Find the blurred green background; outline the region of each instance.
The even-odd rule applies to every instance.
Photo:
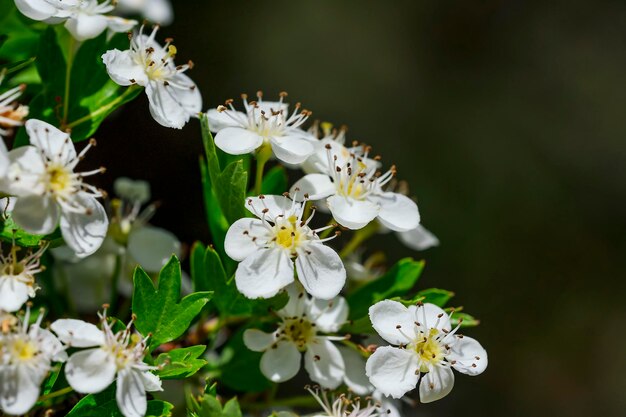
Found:
[[[481,327],[466,331],[483,343],[491,356],[487,373],[475,378],[459,375],[453,393],[439,403],[417,406],[414,416],[626,416],[626,338],[624,334],[626,282],[626,117],[626,4],[622,1],[364,1],[175,1],[176,23],[162,30],[161,37],[174,36],[181,61],[192,59],[197,65],[190,73],[200,86],[207,108],[262,88],[268,100],[283,89],[314,112],[314,117],[349,126],[348,138],[370,142],[388,165],[394,162],[418,199],[424,224],[439,236],[442,246],[414,255],[388,235],[370,246],[386,245],[391,260],[410,254],[428,261],[419,287],[440,287],[457,291],[456,303],[482,319]],[[197,120],[180,132],[162,128],[151,120],[143,97],[103,125],[98,134],[99,150],[92,155],[110,168],[105,182],[121,175],[151,180],[155,197],[163,202],[154,223],[170,228],[186,243],[208,238],[203,215],[197,160],[201,147]]]

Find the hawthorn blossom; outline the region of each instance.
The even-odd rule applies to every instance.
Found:
[[[351,396],[343,394],[336,396],[328,393],[324,390],[316,387],[312,388],[307,386],[305,387],[322,407],[322,412],[313,414],[312,417],[380,417],[387,416],[388,412],[376,401],[372,402],[370,398],[363,401],[358,397],[353,399]]]
[[[339,156],[330,144],[325,145],[329,169],[325,174],[315,173],[306,175],[294,184],[293,189],[297,188],[310,195],[310,199],[315,200],[326,199],[329,208],[336,221],[344,227],[355,230],[362,228],[375,219],[388,228],[395,231],[408,231],[414,229],[419,225],[420,217],[417,206],[411,199],[401,194],[384,190],[384,186],[394,178],[397,170],[393,166],[384,174],[377,170],[377,166],[368,162],[369,147],[363,146],[353,149],[347,160]]]
[[[308,219],[303,219],[304,204],[286,196],[262,196],[248,198],[245,207],[258,218],[245,218],[237,220],[229,229],[225,238],[225,252],[234,260],[240,262],[235,274],[235,280],[238,290],[248,298],[269,298],[277,294],[280,290],[294,281],[294,261],[298,279],[308,293],[317,298],[328,300],[338,295],[346,280],[346,272],[338,253],[323,244],[335,236],[321,240],[317,233],[334,226],[312,229],[309,225],[314,215],[314,210]]]
[[[104,31],[108,29],[114,32],[125,32],[130,30],[138,23],[134,20],[128,20],[120,17],[105,15],[115,9],[114,0],[106,0],[101,3],[96,0],[15,0],[15,4],[20,12],[31,19],[52,24],[64,22],[66,28],[76,40],[83,41],[97,37]]]
[[[22,125],[24,120],[27,116],[29,111],[28,106],[17,104],[17,100],[21,95],[25,88],[25,85],[20,85],[0,94],[0,143],[0,155],[6,152],[6,148],[1,138],[10,134],[12,129]],[[2,162],[0,160],[0,167],[2,166]],[[0,74],[0,83],[2,78]]]
[[[42,314],[41,312],[34,324],[29,325],[30,317],[30,309],[27,308],[25,316],[20,323],[12,316],[3,317],[3,332],[0,336],[0,409],[5,413],[13,415],[22,415],[27,413],[35,404],[39,396],[41,385],[50,370],[52,362],[63,362],[68,358],[63,346],[55,336],[48,330],[41,328]]]
[[[419,224],[416,228],[411,230],[397,233],[399,240],[408,248],[420,251],[439,245],[439,240],[434,234]]]
[[[124,51],[116,49],[107,51],[102,57],[108,73],[113,81],[122,86],[127,86],[135,84],[144,87],[149,101],[149,107],[152,117],[162,126],[180,129],[188,122],[191,117],[196,115],[201,111],[202,103],[201,95],[196,85],[184,72],[193,67],[191,60],[186,64],[176,66],[174,58],[178,52],[171,39],[166,39],[166,44],[162,47],[155,39],[159,27],[155,25],[149,36],[143,34],[143,25],[137,35],[131,37],[129,49]]]
[[[100,393],[117,380],[116,397],[117,404],[124,417],[143,417],[147,410],[146,392],[161,391],[161,379],[152,373],[157,367],[147,365],[143,361],[147,348],[147,339],[131,331],[132,319],[126,328],[116,333],[112,331],[112,324],[107,321],[106,312],[99,314],[102,331],[92,324],[77,319],[60,319],[51,324],[51,328],[62,342],[68,346],[87,349],[78,351],[70,356],[65,367],[66,378],[71,387],[78,393]]]
[[[475,339],[457,334],[460,324],[452,330],[449,316],[440,308],[432,304],[421,304],[407,307],[396,301],[384,300],[370,307],[369,314],[373,327],[381,337],[394,346],[379,347],[366,362],[366,373],[374,387],[385,395],[395,398],[399,398],[419,385],[420,400],[424,403],[431,402],[445,397],[452,389],[454,382],[453,368],[462,373],[474,376],[480,374],[486,369],[488,361],[486,350]]]
[[[225,104],[206,112],[211,130],[217,133],[215,137],[215,145],[226,153],[236,155],[245,154],[257,151],[271,150],[272,154],[279,160],[290,165],[302,164],[315,150],[313,144],[316,140],[312,135],[300,128],[312,113],[307,110],[301,110],[300,102],[296,104],[292,113],[288,113],[288,104],[283,102],[288,93],[281,92],[279,102],[262,101],[262,92],[258,91],[257,96],[257,101],[248,101],[247,95],[242,95],[243,104],[245,112],[237,111],[233,105],[233,100],[227,100]]]
[[[331,300],[323,300],[307,297],[299,284],[293,284],[287,288],[289,300],[286,306],[276,313],[282,320],[276,332],[268,333],[255,329],[247,329],[243,334],[244,343],[251,351],[264,352],[260,362],[260,369],[267,378],[274,382],[284,382],[294,377],[300,370],[302,354],[304,357],[304,366],[312,380],[326,388],[335,389],[342,383],[345,371],[345,366],[341,353],[332,341],[345,339],[344,337],[323,335],[318,333],[336,333],[348,318],[348,308],[346,300],[342,297],[336,297]]]
[[[40,259],[48,245],[43,245],[39,250],[34,252],[31,249],[28,254],[19,260],[17,252],[21,249],[13,243],[10,252],[6,256],[0,253],[0,310],[7,312],[13,312],[18,311],[29,298],[33,298],[38,287],[35,282],[35,275],[44,270],[40,263]]]
[[[30,138],[31,145],[18,148],[8,153],[10,161],[7,174],[6,193],[18,197],[12,212],[13,221],[31,234],[50,234],[60,224],[62,235],[67,245],[80,257],[85,257],[95,252],[102,245],[108,225],[108,220],[104,209],[97,199],[103,195],[98,189],[84,182],[85,177],[104,172],[103,168],[85,172],[74,172],[75,168],[96,141],[91,141],[81,152],[77,153],[69,135],[49,124],[39,120],[31,119],[26,122],[26,130]]]
[[[128,14],[139,13],[147,20],[156,23],[164,25],[168,25],[173,22],[174,15],[172,5],[169,0],[118,0],[117,5],[117,9],[122,13]]]

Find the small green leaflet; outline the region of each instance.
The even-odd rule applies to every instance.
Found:
[[[3,220],[0,216],[0,240],[8,242],[12,242],[15,238],[15,242],[18,246],[25,247],[29,247],[34,248],[39,246],[42,241],[49,241],[52,247],[58,246],[62,243],[62,239],[59,230],[49,235],[33,235],[26,232],[17,225],[15,223],[9,215]],[[4,208],[0,208],[1,211]]]
[[[240,407],[236,397],[233,397],[222,406],[219,400],[215,396],[208,393],[205,393],[202,397],[198,399],[191,397],[188,411],[190,416],[199,417],[242,417],[242,415]]]
[[[184,348],[174,349],[168,352],[160,354],[155,361],[155,366],[161,366],[163,367],[155,373],[162,379],[182,379],[190,377],[200,370],[207,362],[203,359],[199,359],[206,349],[205,345],[198,345]]]
[[[134,325],[142,335],[152,334],[149,344],[152,350],[162,344],[173,340],[182,335],[188,328],[192,321],[212,296],[212,292],[196,292],[189,295],[180,300],[181,284],[181,276],[180,261],[174,255],[161,270],[155,287],[150,277],[139,266],[134,272],[134,288],[132,300],[132,311],[137,317]]]
[[[116,388],[114,384],[102,392],[97,394],[90,394],[81,399],[67,415],[67,417],[123,417],[117,405],[115,394]],[[147,410],[146,417],[170,417],[172,414],[173,405],[164,401],[156,400],[149,400]]]

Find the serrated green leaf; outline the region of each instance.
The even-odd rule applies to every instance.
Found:
[[[8,242],[12,242],[15,238],[15,242],[18,246],[25,247],[29,247],[34,248],[40,246],[41,241],[48,241],[52,247],[60,245],[63,241],[60,233],[58,230],[49,235],[33,235],[26,232],[15,223],[9,215],[2,220],[0,219],[0,240]]]
[[[237,399],[238,398],[234,397],[227,401],[223,408],[222,413],[223,417],[242,417],[242,413]]]
[[[390,298],[402,296],[412,289],[422,273],[425,263],[422,261],[415,261],[410,258],[404,258],[397,263],[386,273],[381,277],[361,287],[347,297],[347,299],[350,309],[350,319],[354,320],[362,317],[366,315],[370,306],[379,301]]]
[[[176,349],[160,354],[155,361],[156,366],[163,367],[155,373],[162,379],[182,379],[190,377],[200,370],[207,362],[203,359],[199,359],[206,349],[205,345],[198,345],[189,347]]]
[[[132,311],[137,317],[135,325],[138,331],[145,335],[151,333],[150,348],[152,349],[164,343],[174,340],[185,332],[193,320],[212,296],[212,292],[198,292],[190,294],[179,301],[181,288],[181,275],[180,262],[174,255],[161,270],[155,287],[150,277],[139,266],[134,272],[134,288],[132,302]]]
[[[117,405],[115,394],[115,383],[103,392],[96,394],[90,394],[81,399],[65,417],[123,417]],[[167,402],[158,400],[149,400],[145,417],[170,417],[172,414],[173,405]]]
[[[246,216],[245,202],[247,183],[247,173],[244,169],[242,161],[237,161],[228,165],[219,176],[214,188],[224,215],[227,220],[232,224],[237,220]]]
[[[205,394],[198,401],[193,397],[190,407],[190,414],[194,416],[201,417],[222,417],[222,406],[218,399],[213,395]]]
[[[462,307],[454,308],[448,308],[444,310],[450,314],[451,314],[451,322],[452,326],[457,326],[461,320],[461,328],[471,327],[475,327],[480,324],[480,320],[467,313],[461,312]],[[451,312],[454,310],[454,313]]]
[[[229,227],[229,223],[222,213],[220,205],[211,185],[211,180],[206,162],[203,158],[200,158],[200,167],[202,182],[204,202],[207,223],[215,246],[219,252],[223,259],[229,259],[226,255],[224,249],[224,244],[225,236]],[[233,270],[234,264],[230,259],[228,267],[229,271]]]
[[[287,173],[284,167],[280,166],[275,166],[266,173],[263,178],[262,185],[261,189],[263,194],[274,195],[280,195],[287,191],[288,191],[288,180]]]

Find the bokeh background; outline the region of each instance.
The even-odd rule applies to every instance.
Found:
[[[626,117],[626,4],[621,1],[524,1],[520,0],[402,1],[187,1],[175,0],[176,21],[160,35],[175,37],[179,60],[191,59],[197,64],[190,74],[199,83],[207,109],[241,93],[263,89],[268,99],[284,89],[318,118],[349,126],[349,138],[371,143],[389,165],[394,162],[418,199],[424,225],[440,236],[441,246],[423,253],[412,253],[388,235],[370,245],[386,245],[391,261],[410,254],[428,262],[419,287],[439,287],[457,291],[454,303],[481,318],[482,326],[467,332],[481,341],[491,355],[487,373],[475,378],[459,376],[453,393],[438,403],[419,406],[411,416],[626,416],[626,300]],[[173,230],[185,243],[210,239],[205,226],[197,160],[202,151],[197,120],[178,132],[159,127],[149,116],[144,97],[126,107],[98,131],[99,151],[95,155],[110,168],[105,182],[121,175],[150,180],[162,205],[153,223]]]

